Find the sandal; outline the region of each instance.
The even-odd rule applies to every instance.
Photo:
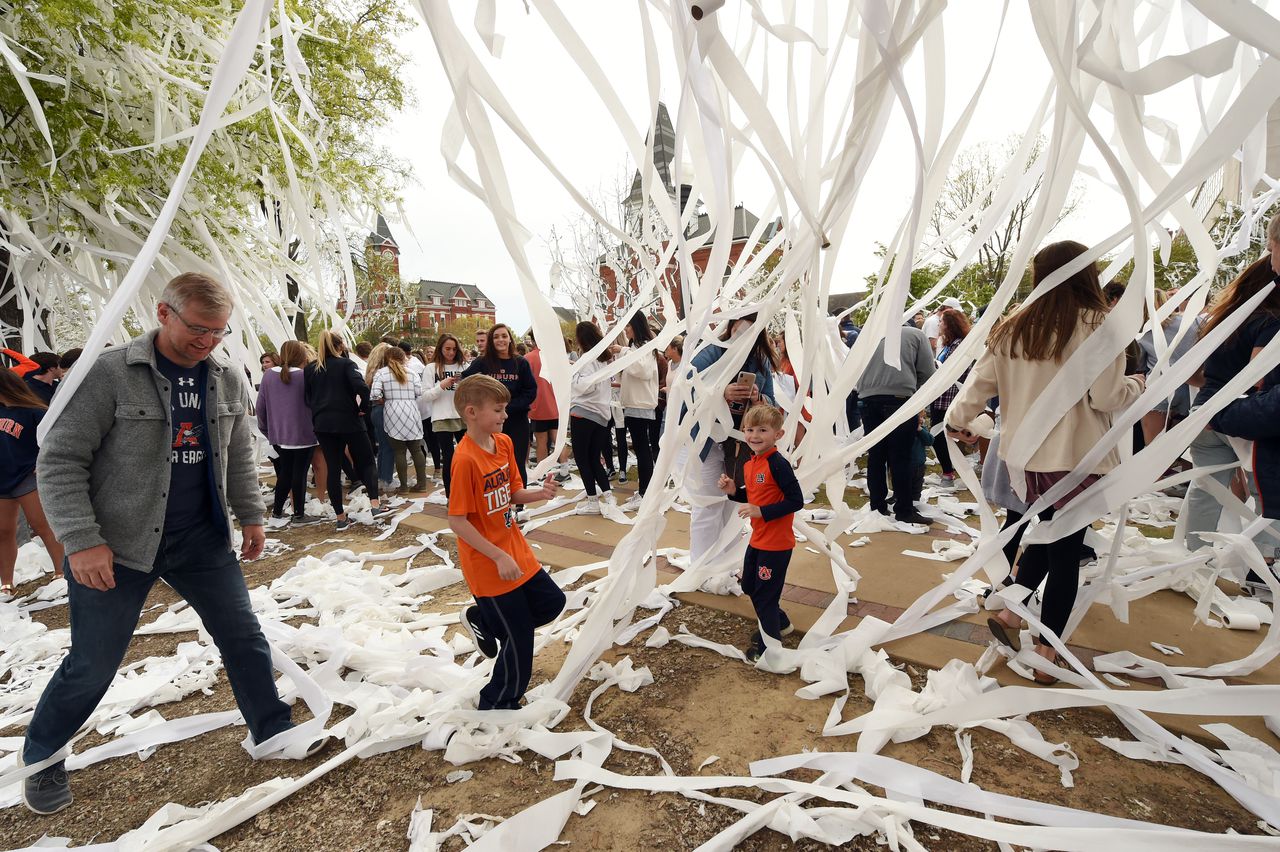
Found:
[[[1055,685],[1059,682],[1059,678],[1037,669],[1033,671],[1033,679],[1037,684],[1049,686]],[[1060,655],[1055,654],[1052,661],[1053,665],[1062,668],[1066,668],[1066,663]]]
[[[0,585],[0,596],[11,598],[15,596],[15,587],[11,584]]]
[[[1007,626],[997,618],[991,616],[987,621],[987,625],[994,638],[1001,644],[1017,652],[1021,651],[1020,640],[1020,628],[1016,629]]]

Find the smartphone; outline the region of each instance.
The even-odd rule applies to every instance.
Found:
[[[742,371],[737,375],[736,383],[738,386],[751,387],[755,385],[756,379],[756,373],[748,371]],[[747,400],[731,402],[730,409],[736,413],[744,413],[747,409]]]

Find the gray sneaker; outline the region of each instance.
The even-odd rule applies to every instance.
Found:
[[[350,518],[342,518],[336,520],[335,527],[337,531],[343,531],[347,529],[351,526],[352,522]]]
[[[60,811],[69,806],[73,800],[64,761],[60,761],[26,778],[23,783],[23,802],[29,810],[40,815],[50,815]]]
[[[307,526],[317,524],[323,521],[323,518],[305,514],[292,514],[291,521],[292,526]]]

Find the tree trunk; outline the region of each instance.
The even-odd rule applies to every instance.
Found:
[[[15,335],[5,335],[4,345],[21,351],[23,347],[20,333],[24,326],[24,316],[19,303],[11,253],[6,246],[0,244],[0,321],[19,332]],[[48,310],[38,305],[36,313],[46,333],[36,333],[36,349],[38,350],[50,340],[49,327],[51,316]],[[0,235],[7,240],[8,232],[4,221],[0,219]]]
[[[306,342],[308,338],[308,333],[306,315],[300,303],[300,289],[296,280],[291,276],[286,276],[286,283],[287,297],[295,306],[295,311],[293,319],[293,331],[295,339]]]

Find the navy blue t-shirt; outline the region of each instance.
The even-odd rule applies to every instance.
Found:
[[[189,368],[175,364],[156,351],[156,368],[169,380],[172,434],[171,474],[167,502],[165,525],[166,532],[185,529],[211,519],[216,511],[212,497],[213,479],[209,463],[208,432],[205,392],[208,367],[204,362]]]
[[[50,404],[58,383],[47,383],[41,380],[35,378],[30,374],[24,377],[24,381],[30,389],[48,405]]]
[[[35,469],[38,453],[36,429],[45,413],[45,409],[0,406],[0,494],[8,494],[18,487]]]

